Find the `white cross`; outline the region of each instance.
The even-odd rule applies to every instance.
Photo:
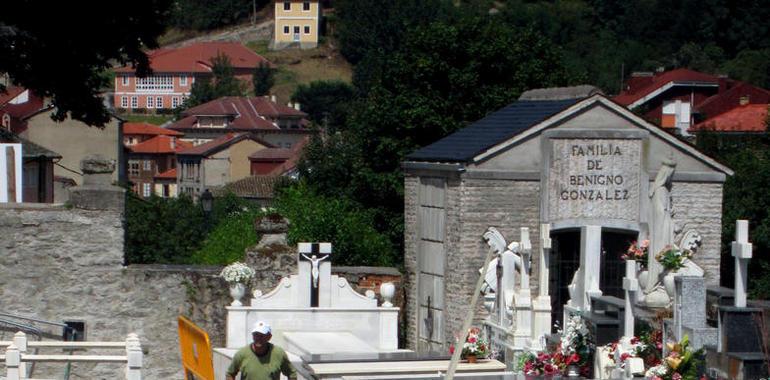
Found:
[[[736,220],[735,240],[731,244],[731,250],[732,254],[735,258],[735,284],[734,286],[735,294],[734,298],[736,307],[746,307],[747,271],[748,262],[752,257],[752,243],[748,242],[748,220]]]
[[[634,335],[634,320],[631,300],[635,292],[639,290],[639,284],[636,275],[636,260],[626,260],[626,272],[623,281],[623,288],[625,291],[625,301],[624,324],[624,338],[632,339]]]

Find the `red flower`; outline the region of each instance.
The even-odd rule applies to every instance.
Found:
[[[450,345],[449,350],[450,355],[453,354],[455,349],[453,345]]]
[[[472,336],[471,336],[466,340],[470,343],[476,343],[477,339],[476,337]]]
[[[628,353],[623,353],[620,357],[621,362],[625,362],[626,359],[631,357],[632,356]]]
[[[559,372],[557,367],[556,367],[551,364],[546,364],[544,367],[544,374],[547,375],[551,375],[555,374]]]
[[[637,337],[635,336],[630,340],[631,344],[638,344],[640,341],[641,340]]]
[[[574,363],[578,363],[579,362],[581,358],[580,357],[577,353],[575,353],[566,358],[565,365],[569,365]]]

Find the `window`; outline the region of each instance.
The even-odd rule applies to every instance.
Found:
[[[142,194],[144,197],[150,197],[151,193],[151,184],[149,183],[143,183],[143,187]]]
[[[291,2],[289,1],[284,1],[283,6],[283,10],[286,11],[291,11]]]
[[[128,86],[129,84],[129,77],[127,76],[123,76],[121,77],[122,81],[122,85],[124,86]]]
[[[183,86],[187,86],[188,78],[186,76],[182,76],[181,78],[180,76],[180,85]]]
[[[134,109],[138,108],[138,97],[136,96],[132,96],[131,99],[131,108]]]
[[[310,11],[310,2],[308,1],[304,1],[303,4],[303,11]]]
[[[146,171],[151,171],[152,169],[152,161],[150,160],[144,160],[143,163],[143,170]]]
[[[129,176],[138,176],[139,174],[140,165],[139,161],[135,160],[130,160],[129,163],[128,168]]]
[[[309,33],[310,35],[310,26],[306,25],[305,27],[304,25],[304,34],[308,35]]]
[[[136,78],[136,91],[140,92],[161,91],[166,91],[170,92],[174,90],[173,81],[173,77],[169,75],[163,75],[161,76],[154,76],[143,78]]]
[[[149,108],[154,108],[154,97],[150,96],[149,95],[146,99],[146,107]]]
[[[156,107],[159,108],[163,108],[163,98],[161,97],[157,97],[156,100]]]
[[[284,26],[283,31],[283,33],[288,35],[289,33],[290,35],[290,27],[288,26]]]
[[[179,98],[177,97],[173,97],[171,101],[171,108],[177,108],[179,105]]]
[[[128,108],[128,97],[124,96],[122,96],[121,99],[121,108]]]

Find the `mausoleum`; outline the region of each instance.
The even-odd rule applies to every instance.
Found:
[[[509,259],[499,257],[515,266],[522,283],[506,299],[495,301],[529,310],[532,321],[517,321],[519,329],[526,327],[533,337],[537,328],[550,333],[552,322],[561,321],[564,309],[591,310],[592,299],[603,295],[624,298],[625,262],[620,258],[632,242],[651,239],[650,256],[669,244],[683,245],[696,251],[685,273],[703,277],[707,285],[719,285],[723,183],[733,171],[676,137],[651,124],[589,87],[567,90],[526,92],[519,100],[450,135],[409,155],[403,164],[405,171],[405,262],[407,274],[407,345],[421,351],[447,349],[467,310],[486,253],[496,238],[484,233],[494,226],[503,238],[517,242],[508,246]],[[639,278],[638,304],[666,308],[674,299],[664,291],[660,263],[650,262],[649,273]],[[502,278],[500,288],[516,283],[516,279]]]

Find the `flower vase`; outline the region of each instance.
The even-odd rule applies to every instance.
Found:
[[[663,284],[668,295],[672,300],[675,294],[675,283],[674,279],[677,274],[677,272],[673,271],[667,271],[664,277],[663,278]]]
[[[233,299],[231,306],[242,306],[241,300],[245,294],[246,290],[245,284],[241,283],[232,283],[230,286],[230,294]]]
[[[468,363],[477,363],[477,356],[475,355],[466,355],[466,359]]]
[[[638,274],[637,278],[640,289],[645,289],[648,283],[649,279],[649,271],[646,269],[641,269],[640,267],[641,271]],[[645,295],[643,291],[637,291],[636,293],[637,297],[637,301],[640,302],[644,300],[644,295]]]

